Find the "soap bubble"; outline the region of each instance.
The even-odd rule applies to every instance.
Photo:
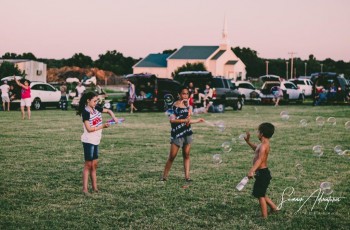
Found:
[[[332,117],[329,117],[327,120],[327,122],[334,126],[336,125],[336,118]]]
[[[327,195],[329,195],[333,192],[332,188],[332,184],[329,182],[323,182],[320,184],[320,188],[323,193]]]
[[[315,145],[315,147],[314,145],[312,149],[313,151],[313,155],[319,157],[321,157],[323,154],[323,146],[319,145]]]
[[[237,139],[233,137],[231,140],[231,141],[233,145],[237,143]]]
[[[324,117],[320,116],[319,116],[317,117],[316,118],[316,124],[319,126],[323,126],[325,122],[325,121]]]
[[[217,154],[213,155],[213,163],[216,164],[221,164],[222,163],[222,159],[220,154]]]
[[[221,147],[223,152],[225,153],[229,153],[232,149],[232,145],[231,142],[225,142],[223,143],[222,143]]]
[[[244,138],[246,137],[246,134],[240,134],[238,138],[240,143],[243,144],[245,144],[246,143]]]
[[[338,145],[334,147],[334,152],[339,155],[343,155],[341,154],[343,153],[342,146]]]
[[[350,160],[350,150],[345,150],[340,154],[338,154],[344,156],[348,156]]]
[[[287,121],[285,120],[289,120],[290,117],[287,111],[283,111],[280,113],[281,119]]]
[[[295,166],[295,167],[298,172],[302,172],[303,170],[303,166],[299,163],[298,162]]]
[[[288,115],[283,115],[282,114],[281,119],[285,121],[289,120],[290,116]]]
[[[288,115],[288,112],[286,111],[281,111],[280,114],[280,116]]]
[[[347,121],[345,124],[345,127],[348,131],[350,128],[350,121]]]
[[[301,120],[300,121],[300,126],[302,127],[306,127],[308,124],[307,120],[303,119]]]
[[[220,121],[215,122],[214,124],[218,129],[221,133],[222,132],[224,131],[226,127],[225,128],[225,123],[224,122],[220,120]]]

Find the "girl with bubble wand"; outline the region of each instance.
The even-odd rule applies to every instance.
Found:
[[[102,124],[102,113],[108,113],[113,119],[115,123],[118,123],[118,119],[117,119],[112,111],[108,109],[102,108],[97,105],[98,97],[95,92],[88,92],[83,94],[79,102],[79,104],[76,115],[82,116],[82,119],[84,132],[81,137],[82,142],[84,151],[84,157],[85,161],[84,166],[82,179],[83,181],[83,190],[82,190],[85,195],[89,195],[88,188],[89,173],[90,177],[93,191],[98,193],[97,183],[97,179],[96,175],[98,154],[98,146],[100,142],[102,135],[102,129],[107,128],[111,125],[109,122]]]
[[[193,140],[192,135],[193,133],[191,128],[191,124],[204,122],[205,120],[202,118],[195,119],[191,119],[191,112],[188,101],[189,99],[189,91],[187,87],[182,87],[179,92],[179,100],[174,103],[172,107],[173,114],[169,114],[169,120],[171,125],[170,152],[162,176],[161,181],[166,181],[170,170],[174,160],[175,159],[180,148],[182,148],[184,169],[185,179],[186,182],[191,182],[190,175],[190,152],[191,144]]]

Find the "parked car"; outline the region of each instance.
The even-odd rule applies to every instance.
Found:
[[[177,98],[178,92],[181,86],[180,83],[171,79],[163,78],[159,78],[153,74],[129,74],[125,78],[135,85],[136,98],[134,104],[136,108],[140,111],[146,109],[164,111],[165,109],[164,100],[164,96],[168,94],[172,95],[175,100]],[[128,98],[128,94],[127,92],[125,98]]]
[[[324,74],[320,73],[322,74],[314,75],[313,78],[314,83],[312,92],[313,104],[316,105],[321,93],[325,93],[327,97],[325,98],[326,100],[322,102],[324,103],[341,103],[346,102],[348,103],[350,99],[350,87],[347,82],[345,78],[342,76],[335,74],[324,73]],[[334,94],[331,94],[330,90],[330,86],[334,88]]]
[[[305,96],[306,97],[310,97],[312,94],[313,83],[312,82],[310,79],[302,78],[297,78],[299,79],[295,79],[289,80],[292,82],[300,89],[302,90]]]
[[[237,89],[237,87],[230,81],[232,80],[220,77],[213,77],[211,73],[206,71],[187,71],[185,72],[180,72],[173,78],[178,81],[183,85],[188,86],[191,81],[194,85],[194,87],[198,89],[199,93],[204,93],[205,85],[208,84],[213,88],[215,88],[216,96],[217,97],[213,97],[213,105],[219,108],[223,111],[226,106],[231,106],[235,110],[241,110],[243,106],[242,99],[241,95]]]
[[[40,82],[32,81],[34,82],[30,82],[31,93],[32,103],[32,108],[36,110],[42,109],[49,106],[56,107],[58,108],[61,95],[60,91],[50,84],[44,82]],[[15,99],[11,102],[11,106],[15,107],[19,107],[20,105],[21,89],[15,82],[13,77],[2,78],[2,82],[6,80],[7,80],[9,85],[13,85],[14,87]]]
[[[259,103],[261,102],[260,93],[261,93],[260,90],[256,89],[252,83],[248,81],[235,81],[237,82],[233,82],[236,86],[238,90],[242,97],[242,102],[247,101]]]
[[[283,93],[283,97],[282,102],[289,103],[290,101],[294,101],[298,103],[303,103],[305,98],[303,93],[301,89],[298,89],[296,85],[290,81],[286,81],[282,80],[282,81],[265,81],[261,89],[261,93],[260,96],[262,103],[268,103],[273,101],[274,96],[271,89],[275,86],[279,86],[282,89]]]

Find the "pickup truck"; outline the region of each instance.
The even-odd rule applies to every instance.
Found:
[[[234,111],[235,110],[242,110],[243,104],[241,95],[238,91],[236,86],[230,81],[232,80],[220,77],[213,77],[211,73],[206,71],[187,71],[185,72],[181,72],[176,75],[173,79],[179,82],[183,85],[188,86],[191,81],[194,86],[198,91],[203,93],[206,84],[209,84],[214,90],[215,88],[216,96],[213,96],[213,106],[219,109],[219,110],[223,110],[228,106],[232,107]],[[220,111],[218,112],[224,112]]]

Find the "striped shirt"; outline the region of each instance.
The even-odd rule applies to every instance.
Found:
[[[191,125],[188,125],[187,127],[186,123],[171,123],[171,140],[183,137],[192,135],[193,133],[191,129]],[[189,109],[188,107],[184,108],[173,106],[173,114],[175,115],[176,119],[185,119],[188,117]]]
[[[82,120],[84,124],[85,121],[89,121],[90,126],[93,127],[98,127],[102,125],[102,114],[103,108],[96,106],[91,113],[87,107],[85,109],[82,113]],[[98,145],[100,142],[102,135],[102,129],[96,131],[90,132],[87,131],[85,126],[83,123],[83,126],[84,132],[81,137],[81,141],[85,143],[89,143],[94,145]]]

